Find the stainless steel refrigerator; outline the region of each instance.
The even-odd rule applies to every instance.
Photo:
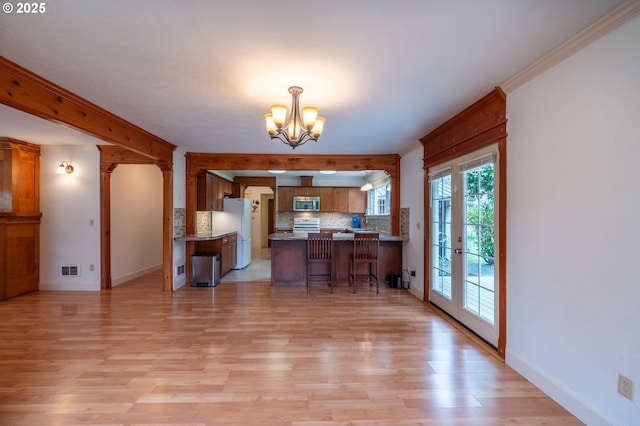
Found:
[[[251,261],[251,200],[243,198],[225,198],[223,201],[223,212],[214,212],[212,219],[212,226],[214,230],[233,230],[237,232],[237,262],[233,269],[242,269],[249,265]]]

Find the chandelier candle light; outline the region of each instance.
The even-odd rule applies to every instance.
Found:
[[[286,106],[280,105],[271,105],[271,114],[265,114],[266,128],[271,138],[280,140],[294,149],[310,140],[317,141],[322,132],[326,118],[318,117],[319,109],[314,107],[305,107],[300,114],[299,103],[299,97],[303,90],[301,87],[293,86],[287,89],[292,96],[292,104],[291,111],[287,121],[287,110]]]

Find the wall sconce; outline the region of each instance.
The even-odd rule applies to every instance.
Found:
[[[66,161],[62,161],[58,167],[57,170],[56,174],[64,174],[64,173],[68,174],[72,174],[74,170],[73,166],[71,165]]]

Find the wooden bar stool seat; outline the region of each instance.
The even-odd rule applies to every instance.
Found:
[[[309,233],[307,240],[307,292],[309,295],[311,283],[319,283],[328,284],[331,293],[333,293],[333,288],[335,276],[334,269],[334,256],[333,233]]]
[[[370,287],[375,283],[376,289],[376,293],[379,293],[379,284],[378,275],[379,271],[378,264],[379,240],[379,233],[370,233],[358,232],[354,234],[354,243],[353,252],[350,256],[350,284],[353,288],[353,293],[356,293],[356,287],[358,283],[368,283]]]

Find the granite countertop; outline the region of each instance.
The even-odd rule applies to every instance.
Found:
[[[224,230],[214,230],[204,233],[192,234],[174,238],[175,240],[186,241],[200,241],[213,240],[221,238],[226,236],[231,235],[236,233],[236,231]]]
[[[297,233],[295,232],[281,233],[277,232],[269,235],[269,240],[278,240],[282,241],[289,240],[307,240],[307,232],[301,232]],[[353,240],[355,232],[374,232],[370,230],[359,229],[355,231],[333,233],[333,237],[335,241],[345,240],[346,241]],[[380,233],[380,242],[389,241],[397,242],[400,241],[409,241],[409,238],[400,236],[396,236],[383,233]],[[330,228],[322,228],[326,230]],[[340,228],[341,230],[345,228]]]

